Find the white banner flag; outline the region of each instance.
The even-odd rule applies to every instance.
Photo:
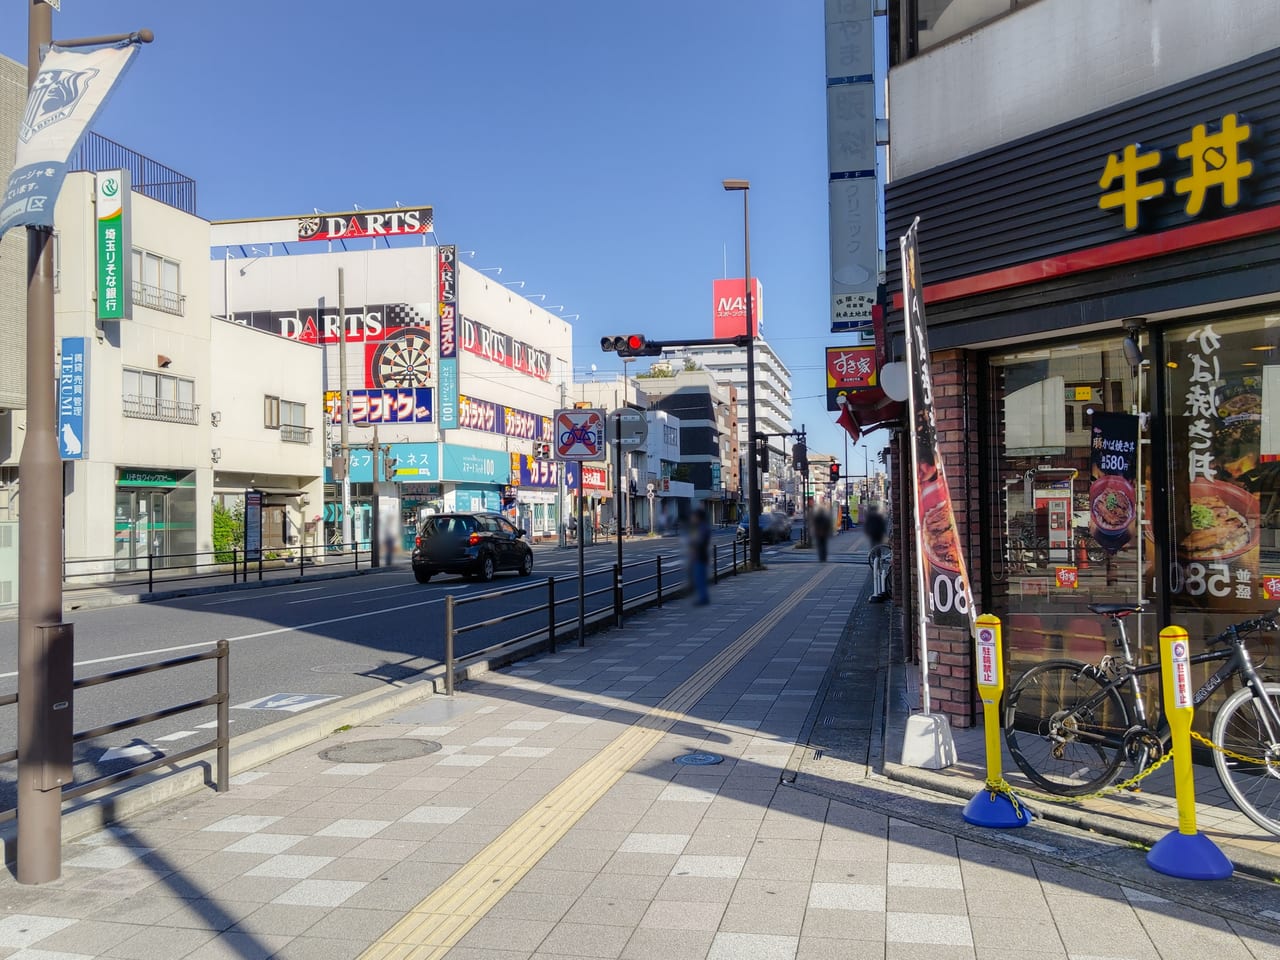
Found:
[[[29,97],[19,130],[14,169],[10,175],[0,207],[0,237],[12,226],[29,225],[52,227],[56,199],[66,173],[67,161],[136,54],[138,44],[130,42],[83,53],[52,47],[45,56]]]

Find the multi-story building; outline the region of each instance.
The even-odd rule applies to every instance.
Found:
[[[586,508],[605,521],[621,521],[624,528],[639,528],[647,525],[641,521],[644,510],[644,478],[648,474],[647,445],[622,450],[622,507],[616,505],[616,451],[610,447],[608,462],[603,464],[607,481],[607,489],[597,492],[594,502],[589,501]],[[618,409],[649,410],[649,399],[638,381],[626,376],[593,376],[576,382],[572,386],[570,405],[581,404],[610,412]]]
[[[754,347],[756,411],[756,429],[768,435],[767,455],[759,464],[764,477],[761,487],[762,501],[766,509],[786,503],[786,479],[789,475],[788,454],[791,443],[779,435],[792,431],[791,373],[774,350],[763,338],[757,338]],[[745,347],[714,345],[682,348],[680,353],[710,371],[718,382],[730,384],[736,392],[737,438],[740,458],[745,461],[748,438],[746,354]],[[745,477],[745,462],[739,473]]]
[[[1013,677],[1034,661],[1061,655],[1101,655],[1100,624],[1086,605],[1101,601],[1144,603],[1138,643],[1149,649],[1161,624],[1186,626],[1195,652],[1226,625],[1275,608],[1280,577],[1280,215],[1280,6],[1222,0],[1209,11],[1195,0],[1014,0],[987,3],[902,0],[891,7],[895,62],[889,74],[892,134],[886,232],[891,248],[916,217],[940,446],[978,610],[1001,616]],[[927,639],[948,669],[931,680],[936,704],[964,724],[973,718],[969,628],[935,627]],[[889,261],[889,289],[897,296],[903,286],[896,256]],[[948,587],[945,563],[930,586]],[[898,523],[901,535],[926,525]],[[936,607],[955,591],[935,592]]]
[[[378,496],[384,535],[389,514],[408,547],[422,511],[504,510],[533,536],[554,536],[560,523],[560,464],[535,457],[535,444],[553,442],[551,418],[567,390],[573,352],[569,324],[496,280],[459,262],[454,247],[425,245],[433,214],[430,207],[214,223],[210,275],[215,313],[283,338],[319,344],[325,367],[311,394],[327,411],[324,447],[331,463],[322,504],[326,538],[345,537],[344,502],[351,503],[351,535],[361,542],[369,538],[373,498]],[[341,422],[347,416],[349,455],[345,494],[341,474]],[[583,468],[584,484],[603,493],[603,470]],[[387,448],[375,465],[374,448]]]
[[[653,407],[667,412],[680,421],[680,464],[676,478],[692,485],[692,495],[686,508],[702,507],[713,522],[726,522],[736,510],[735,501],[736,488],[726,484],[726,459],[734,454],[730,434],[734,417],[732,385],[720,383],[712,372],[690,359],[683,366],[665,362],[655,364],[640,379]]]

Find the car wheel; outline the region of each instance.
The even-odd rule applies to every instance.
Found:
[[[489,582],[493,580],[495,571],[495,565],[493,557],[489,554],[485,554],[480,561],[480,566],[476,576],[483,582]]]
[[[425,584],[429,582],[432,575],[432,571],[416,568],[414,568],[414,575],[417,582],[421,584]]]
[[[531,575],[533,571],[533,556],[531,551],[524,555],[519,570],[519,574],[523,577],[527,577]]]

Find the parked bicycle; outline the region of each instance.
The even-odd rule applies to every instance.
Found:
[[[1023,674],[1006,697],[1004,729],[1007,745],[1017,766],[1037,786],[1061,796],[1083,796],[1111,785],[1126,760],[1141,772],[1160,758],[1169,747],[1169,729],[1163,716],[1155,726],[1150,723],[1140,678],[1160,672],[1160,663],[1135,664],[1123,620],[1145,608],[1129,604],[1091,604],[1088,609],[1112,621],[1118,655],[1104,655],[1096,665],[1073,659],[1052,659],[1036,665]],[[1191,657],[1190,663],[1224,662],[1195,693],[1193,703],[1197,708],[1232,677],[1242,684],[1219,708],[1212,730],[1215,769],[1225,789],[1242,812],[1262,828],[1280,836],[1280,685],[1260,676],[1244,644],[1252,634],[1280,629],[1275,614],[1233,625],[1208,642],[1211,650]]]

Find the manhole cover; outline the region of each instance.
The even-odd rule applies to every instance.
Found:
[[[362,740],[338,745],[324,749],[318,754],[323,760],[339,763],[381,763],[414,758],[428,755],[441,750],[441,743],[428,740],[408,738]]]
[[[723,760],[723,756],[710,753],[692,753],[674,758],[675,763],[683,765],[690,765],[699,766],[720,764]]]

